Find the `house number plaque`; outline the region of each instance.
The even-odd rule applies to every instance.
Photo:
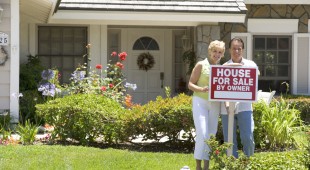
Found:
[[[0,32],[0,45],[5,46],[7,46],[9,43],[9,38],[8,34],[6,34],[2,32]]]

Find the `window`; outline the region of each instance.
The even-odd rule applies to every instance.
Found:
[[[159,50],[159,46],[157,42],[153,39],[149,37],[142,37],[137,40],[136,41],[133,46],[133,50]]]
[[[260,74],[258,84],[258,88],[264,91],[270,91],[275,90],[279,93],[285,93],[287,89],[285,82],[290,83],[291,77],[291,36],[254,36],[253,60],[255,61],[259,68]]]
[[[120,41],[121,35],[121,31],[117,29],[112,29],[108,30],[108,52],[107,56],[109,56],[108,59],[109,59],[108,63],[114,64],[118,61],[118,57],[113,57],[112,58],[111,53],[114,52],[120,53],[121,52],[121,48],[120,44],[121,40]]]
[[[174,75],[174,89],[176,94],[182,93],[186,93],[187,92],[186,73],[185,74],[186,69],[185,69],[183,60],[182,59],[183,51],[184,53],[182,42],[182,36],[184,35],[184,31],[175,31],[174,34]]]
[[[42,64],[46,68],[54,68],[58,69],[61,75],[60,80],[61,83],[68,83],[72,73],[76,67],[88,61],[82,56],[87,53],[86,47],[87,43],[87,27],[75,27],[39,26],[38,29],[38,54]]]

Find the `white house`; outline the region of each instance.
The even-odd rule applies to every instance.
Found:
[[[18,65],[27,61],[27,55],[39,55],[42,62],[48,68],[57,67],[62,75],[62,82],[66,82],[71,73],[78,64],[84,62],[82,56],[86,51],[85,47],[88,43],[92,44],[91,51],[92,59],[90,63],[93,67],[97,64],[107,65],[112,51],[121,52],[125,50],[128,54],[124,71],[128,82],[136,83],[138,87],[133,96],[134,102],[143,103],[165,93],[163,86],[169,86],[175,94],[183,89],[180,85],[181,80],[187,80],[187,67],[182,61],[182,53],[194,46],[198,59],[207,57],[207,49],[209,42],[215,39],[224,40],[227,44],[232,37],[240,37],[245,41],[246,45],[245,57],[254,60],[259,66],[261,74],[259,81],[259,88],[265,91],[274,90],[281,92],[286,91],[281,83],[285,81],[289,83],[290,93],[310,95],[310,53],[309,49],[310,41],[310,29],[308,25],[310,13],[310,1],[306,0],[206,0],[78,0],[0,0],[0,32],[8,35],[9,43],[1,46],[7,51],[9,58],[0,68],[0,110],[9,109],[14,118],[18,121],[18,99],[11,94],[19,93],[19,72]],[[156,63],[149,71],[139,70],[137,64],[137,57],[144,52],[151,53]],[[230,57],[227,52],[226,57]]]

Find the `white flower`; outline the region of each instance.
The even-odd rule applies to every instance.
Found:
[[[134,90],[138,89],[137,88],[137,85],[136,84],[132,84],[127,82],[126,83],[124,86],[127,88],[130,88]]]
[[[12,97],[17,98],[23,97],[23,94],[22,93],[16,94],[18,93],[12,93],[12,95],[11,93]]]

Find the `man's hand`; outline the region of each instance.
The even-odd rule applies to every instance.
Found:
[[[222,65],[229,66],[242,66],[244,64],[238,63],[226,63]]]

